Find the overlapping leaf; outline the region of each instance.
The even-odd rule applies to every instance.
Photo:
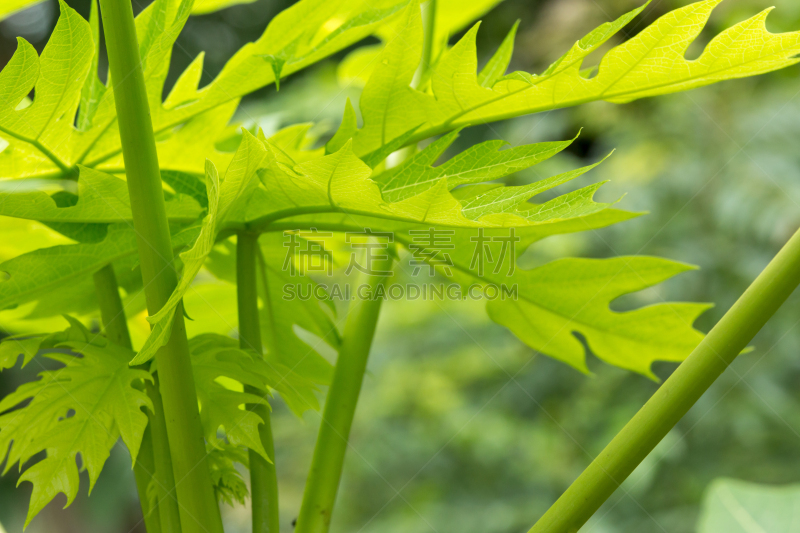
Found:
[[[174,128],[189,123],[192,131],[214,129],[221,116],[229,118],[240,97],[301,69],[373,33],[377,26],[402,10],[409,0],[381,0],[374,2],[303,0],[276,16],[260,39],[243,47],[229,62],[217,78],[204,88],[198,88],[203,61],[201,56],[186,69],[164,103],[162,98],[172,47],[193,8],[194,0],[156,0],[137,17],[137,27],[149,101],[155,130],[162,136],[175,136],[159,144],[163,168],[184,169],[190,159],[201,162],[212,154],[202,152],[205,147]],[[17,51],[0,75],[0,136],[10,144],[0,154],[0,176],[8,178],[70,174],[78,163],[93,168],[119,169],[121,151],[113,95],[89,70],[96,66],[95,27],[61,1],[61,17],[40,59],[30,44],[20,39]],[[33,105],[18,110],[20,102],[35,88]],[[79,101],[86,108],[78,115],[77,128],[75,119]],[[203,137],[213,142],[214,134]]]
[[[204,334],[190,340],[190,349],[192,356],[192,365],[200,408],[200,414],[207,442],[215,448],[223,449],[226,442],[234,446],[242,446],[252,449],[268,460],[272,460],[267,454],[262,444],[257,427],[265,422],[256,414],[248,409],[244,409],[245,404],[267,404],[266,399],[267,392],[262,378],[255,371],[257,362],[251,354],[238,350],[227,349],[223,337],[211,334]],[[241,386],[248,385],[264,391],[262,396],[227,387],[218,382],[221,377],[234,381]],[[219,429],[224,430],[224,437],[220,436]]]
[[[249,457],[245,449],[230,445],[225,445],[221,449],[209,446],[207,460],[214,489],[218,501],[234,506],[235,502],[244,505],[246,499],[249,495],[249,491],[240,471],[236,467],[237,463],[249,468]]]
[[[507,227],[546,223],[587,215],[607,208],[610,204],[596,203],[592,198],[599,184],[587,187],[540,205],[527,203],[530,198],[580,176],[595,166],[591,165],[520,187],[470,187],[454,194],[449,190],[461,185],[497,179],[518,170],[530,167],[564,149],[570,142],[534,144],[498,151],[503,142],[491,141],[475,146],[438,167],[430,166],[458,135],[454,133],[440,139],[399,167],[373,176],[373,170],[355,155],[349,142],[333,154],[296,163],[285,152],[270,147],[262,177],[263,187],[255,190],[243,212],[229,222],[233,228],[243,225],[261,228],[278,219],[305,213],[341,212],[356,216],[367,216],[400,222],[425,223],[453,227]]]
[[[319,384],[329,384],[333,366],[321,355],[322,346],[337,351],[340,340],[334,320],[337,311],[331,300],[317,297],[326,294],[325,289],[297,268],[293,269],[286,263],[294,259],[283,235],[279,233],[271,233],[260,236],[260,254],[257,260],[258,275],[257,288],[260,302],[259,315],[266,362],[271,366],[282,370],[279,384],[288,379],[291,384],[293,373]],[[217,278],[231,284],[236,284],[235,246],[229,239],[215,246],[205,267]],[[308,386],[298,384],[288,387],[277,387],[279,393],[293,412],[299,416],[307,409],[319,409],[315,398],[308,390]],[[297,327],[315,336],[319,341],[311,344],[298,335]],[[307,298],[285,298],[288,292],[307,295]],[[308,242],[301,237],[294,236],[305,246]]]
[[[38,452],[46,451],[47,456],[23,471],[19,482],[32,482],[33,488],[26,524],[59,493],[66,494],[68,506],[78,493],[79,473],[76,457],[80,453],[82,466],[88,471],[91,491],[115,442],[121,436],[135,461],[148,418],[141,408],[152,408],[149,397],[135,385],[151,378],[147,372],[129,367],[127,363],[133,354],[129,350],[112,344],[85,329],[75,320],[69,329],[62,333],[41,338],[38,348],[32,342],[19,347],[18,340],[6,341],[26,351],[25,362],[29,361],[31,352],[61,347],[62,351],[46,351],[45,356],[64,365],[61,369],[41,373],[39,380],[24,384],[0,402],[0,448],[7,454],[6,471],[16,464],[23,465]]]
[[[328,299],[325,288],[310,278],[299,273],[293,277],[285,268],[287,257],[286,239],[280,234],[269,234],[261,238],[262,255],[259,259],[259,290],[264,302],[260,310],[260,319],[262,335],[267,352],[268,361],[276,362],[295,373],[321,384],[328,384],[332,376],[332,365],[320,354],[322,345],[337,351],[341,342],[333,317],[337,314],[332,301]],[[286,395],[289,391],[279,391],[293,410],[298,415],[308,407]],[[297,327],[312,334],[318,341],[311,343],[297,335]],[[287,298],[287,291],[297,294],[306,294],[308,298]]]
[[[104,223],[133,222],[127,185],[125,181],[108,174],[85,167],[80,167],[78,198],[74,205],[67,207],[60,207],[54,198],[42,191],[13,191],[13,184],[9,187],[12,192],[0,192],[0,215],[46,222],[89,223]],[[201,211],[200,206],[191,197],[179,196],[166,203],[167,216],[175,222],[187,223],[197,219]]]
[[[498,5],[503,0],[473,0],[469,2],[465,2],[458,0],[437,0],[435,6],[436,11],[433,27],[434,31],[431,44],[431,55],[434,60],[438,58],[447,45],[449,38],[466,28],[476,20]],[[363,86],[369,78],[373,70],[378,64],[378,58],[385,47],[386,43],[398,38],[398,34],[401,30],[399,21],[392,21],[378,27],[375,33],[383,42],[379,44],[368,45],[359,48],[350,53],[339,65],[337,72],[340,82],[347,85]],[[507,67],[508,61],[503,68]]]
[[[246,404],[267,404],[270,389],[278,390],[290,406],[300,414],[310,407],[318,408],[314,394],[314,385],[288,368],[272,360],[266,360],[251,352],[239,349],[237,341],[229,337],[213,334],[202,334],[190,340],[190,347],[193,357],[193,367],[200,405],[201,417],[207,441],[216,448],[224,449],[224,442],[236,446],[243,446],[254,450],[271,462],[261,443],[257,427],[264,422],[256,413],[242,407]],[[255,394],[242,391],[245,385],[262,392]],[[220,428],[224,429],[225,442],[218,434]]]
[[[135,255],[137,251],[136,235],[132,228],[124,225],[114,225],[109,228],[108,234],[102,242],[54,246],[33,251],[0,263],[0,273],[4,273],[4,279],[0,277],[0,309],[4,309],[39,299],[50,294],[54,290],[69,284],[76,284],[106,265]],[[197,235],[197,227],[191,227],[173,234],[173,245],[180,247],[193,241]]]
[[[221,185],[215,165],[207,161],[206,183],[208,194],[208,212],[202,223],[199,236],[191,248],[179,256],[184,266],[177,286],[167,303],[154,315],[147,318],[153,327],[152,332],[132,363],[139,364],[146,362],[154,356],[156,351],[168,341],[171,331],[174,316],[181,301],[212,249],[217,236],[218,227],[228,214],[237,212],[237,206],[246,199],[257,184],[255,174],[267,152],[261,142],[246,131],[241,144],[226,173]]]
[[[317,228],[321,230],[362,231],[366,224],[375,231],[391,231],[398,244],[413,250],[416,258],[432,263],[438,272],[461,284],[466,295],[472,286],[475,294],[487,300],[487,311],[491,319],[508,328],[530,347],[585,372],[587,349],[605,362],[654,378],[650,367],[654,361],[681,361],[702,340],[702,334],[692,327],[696,317],[710,306],[706,304],[666,302],[626,311],[615,311],[610,307],[621,296],[646,289],[693,268],[685,264],[652,257],[623,257],[608,259],[563,258],[529,271],[514,267],[513,261],[532,244],[548,236],[597,229],[628,220],[638,214],[612,209],[606,209],[591,215],[547,224],[515,228],[513,235],[508,228],[449,228],[450,233],[439,242],[422,242],[413,232],[446,229],[435,226],[412,224],[339,214],[298,216],[275,224],[271,229],[277,231],[289,228]],[[517,239],[515,247],[508,246],[510,236]],[[485,268],[480,267],[481,256],[485,261]]]
[[[423,92],[410,88],[422,51],[422,26],[418,10],[409,9],[397,39],[392,40],[383,51],[365,88],[360,105],[365,126],[354,135],[354,151],[360,155],[366,154],[416,128],[408,143],[466,125],[481,123],[598,100],[618,102],[690,89],[723,80],[755,75],[796,64],[800,48],[800,32],[773,34],[764,29],[767,10],[722,32],[711,41],[699,58],[691,61],[684,58],[687,49],[700,33],[712,11],[723,0],[704,0],[666,14],[636,36],[608,52],[601,61],[596,76],[586,77],[582,61],[618,32],[640,12],[639,8],[592,31],[540,75],[519,72],[500,78],[489,86],[486,76],[478,76],[475,42],[478,26],[474,27],[437,62],[431,74],[431,92]]]

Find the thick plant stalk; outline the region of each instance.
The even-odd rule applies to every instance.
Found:
[[[697,347],[612,441],[533,527],[528,533],[575,533],[587,521],[670,430],[688,411],[745,347],[800,283],[800,229],[793,236]]]
[[[296,533],[324,533],[328,531],[340,480],[351,427],[382,302],[381,298],[360,299],[363,293],[358,293],[359,298],[352,302],[331,384],[328,392],[311,466],[296,527]],[[379,287],[385,286],[386,276],[363,274],[356,288],[367,286],[370,295],[374,295]],[[373,271],[391,271],[392,259],[389,257],[371,262]]]
[[[261,441],[268,455],[273,459],[273,464],[267,461],[255,451],[249,449],[249,456],[251,487],[252,529],[253,533],[279,533],[279,525],[278,490],[270,411],[267,405],[259,404],[246,407],[263,419],[264,423],[258,427]],[[255,351],[258,356],[262,356],[262,344],[258,311],[256,265],[258,250],[258,234],[240,233],[237,237],[237,299],[239,322],[240,347],[245,350]],[[245,392],[261,395],[261,391],[248,387]]]
[[[159,311],[167,301],[177,284],[177,275],[172,265],[173,254],[155,143],[140,59],[131,3],[126,0],[101,0],[102,17],[104,25],[128,187],[148,310],[151,315]],[[183,533],[222,533],[222,523],[208,468],[182,309],[177,309],[169,341],[155,354],[180,512]]]
[[[158,387],[158,377],[156,373],[153,383],[145,383],[145,390],[153,404],[153,412],[148,411],[148,423],[134,468],[135,477],[146,528],[149,533],[177,533],[181,531],[178,507],[175,492],[174,477],[161,396]],[[106,336],[113,342],[121,346],[133,349],[115,274],[111,265],[107,265],[93,275],[100,310]],[[155,479],[158,497],[157,503],[151,510],[147,493],[147,488],[151,479]]]
[[[145,383],[145,389],[153,404],[153,413],[149,413],[149,422],[148,429],[152,439],[158,502],[157,503],[162,533],[181,533],[180,513],[177,500],[174,473],[161,394],[160,395],[158,372],[153,377],[153,383]]]

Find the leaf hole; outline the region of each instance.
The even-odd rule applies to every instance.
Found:
[[[695,40],[690,43],[684,52],[683,56],[686,61],[695,61],[702,55],[714,34],[713,31],[711,31],[706,27]]]

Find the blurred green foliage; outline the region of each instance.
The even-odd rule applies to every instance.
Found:
[[[409,532],[509,533],[527,530],[654,391],[658,384],[592,359],[591,378],[527,348],[501,327],[490,323],[477,302],[416,302],[392,302],[385,307],[355,422],[333,532]],[[568,153],[511,178],[519,184],[601,158],[613,148],[617,152],[585,180],[611,179],[599,199],[614,199],[627,192],[620,206],[650,214],[609,229],[548,239],[524,254],[524,265],[533,266],[566,254],[599,257],[627,254],[652,254],[700,265],[701,271],[684,274],[660,288],[624,298],[615,305],[620,309],[672,299],[717,303],[698,323],[705,331],[723,314],[800,223],[800,68],[794,67],[765,76],[720,84],[687,93],[617,105],[602,103],[526,117],[465,131],[456,150],[482,140],[500,138],[514,144],[570,138],[582,127],[584,132]],[[694,531],[703,492],[713,479],[722,476],[762,483],[800,482],[800,407],[796,385],[800,379],[800,297],[794,295],[754,341],[754,349],[736,362],[581,532]],[[506,0],[484,18],[477,47],[487,59],[517,18],[521,19],[512,68],[539,72],[586,31],[639,5],[631,0]],[[304,120],[336,125],[346,97],[357,98],[359,90],[338,85],[333,60],[284,82],[279,93],[271,87],[247,99],[238,119],[268,129]],[[120,445],[90,498],[83,492],[74,506],[61,512],[58,497],[28,532],[136,532],[138,507],[126,452]],[[260,34],[269,19],[289,2],[262,1],[191,19],[176,48],[172,72],[180,72],[201,49],[207,52],[205,79],[210,79],[234,51]],[[283,404],[277,404],[273,418],[284,532],[298,511],[320,414],[309,413],[300,425]],[[25,35],[40,51],[58,13],[53,0],[0,24],[0,65],[14,52],[13,35]],[[29,487],[13,491],[13,475],[0,480],[0,521],[10,533],[21,531]],[[715,12],[703,35],[710,36],[768,6],[762,0],[727,0]],[[770,31],[800,28],[800,2],[776,0],[777,9],[767,21]],[[656,0],[626,29],[628,36],[685,1]],[[249,517],[244,510],[225,508],[229,531],[249,531]],[[0,375],[3,394],[23,380],[19,372]],[[674,367],[662,363],[655,372],[665,378]],[[88,0],[67,2],[87,14]],[[702,51],[697,42],[688,55]],[[148,2],[133,0],[138,10]]]

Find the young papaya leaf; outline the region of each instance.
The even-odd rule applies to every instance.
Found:
[[[106,239],[99,243],[62,245],[35,250],[0,263],[0,271],[6,279],[0,278],[0,310],[6,309],[45,297],[53,290],[71,283],[75,283],[110,263],[135,255],[137,251],[136,234],[128,225],[111,225]],[[178,231],[173,236],[173,244],[177,249],[193,242],[197,235],[197,226]]]
[[[584,77],[583,60],[617,33],[641,11],[643,6],[593,30],[540,75],[518,73],[500,78],[491,86],[482,86],[478,79],[475,40],[478,27],[474,27],[436,63],[431,76],[431,93],[414,90],[410,85],[421,56],[422,26],[418,10],[408,9],[403,23],[398,27],[401,35],[386,46],[364,90],[361,107],[364,126],[354,137],[354,151],[360,155],[367,154],[414,127],[419,127],[411,142],[461,127],[598,100],[621,103],[644,97],[686,90],[725,80],[760,74],[798,63],[800,50],[800,32],[773,34],[765,29],[767,10],[722,32],[711,41],[699,58],[690,61],[685,58],[685,51],[701,32],[712,11],[723,0],[704,0],[668,13],[631,39],[609,51],[602,59],[596,77]]]
[[[147,421],[143,408],[153,409],[149,398],[137,385],[152,378],[148,372],[131,368],[127,364],[133,353],[91,333],[73,320],[71,328],[60,335],[65,339],[54,342],[53,336],[47,337],[53,348],[62,350],[44,352],[45,356],[65,366],[57,370],[41,372],[39,380],[24,384],[0,401],[0,447],[6,452],[6,472],[15,464],[22,466],[37,453],[46,451],[46,457],[22,471],[19,483],[27,481],[34,485],[25,526],[59,493],[65,494],[68,506],[78,493],[79,473],[76,457],[80,453],[83,467],[88,471],[91,491],[115,442],[121,436],[135,461]]]
[[[192,356],[192,365],[200,408],[200,414],[207,442],[213,447],[223,449],[226,442],[235,446],[243,446],[254,450],[267,460],[272,461],[263,447],[257,427],[265,422],[253,411],[242,408],[246,404],[267,404],[267,391],[256,369],[257,362],[252,354],[238,349],[229,349],[224,342],[225,337],[213,334],[203,334],[190,340],[190,349]],[[264,391],[262,395],[243,392],[244,384]],[[224,430],[224,439],[220,436],[219,429]]]
[[[294,257],[308,247],[308,242],[297,234],[283,235],[276,232],[260,236],[259,245],[257,288],[260,299],[259,316],[266,361],[272,368],[281,369],[281,378],[272,381],[282,382],[288,380],[290,388],[275,387],[293,412],[299,416],[308,409],[319,409],[311,384],[328,385],[332,373],[332,365],[320,354],[322,345],[331,350],[338,350],[340,340],[335,323],[336,309],[331,300],[319,296],[327,294],[325,290],[293,263]],[[216,245],[205,266],[215,277],[232,285],[236,284],[235,246],[229,239]],[[316,343],[310,344],[298,335],[297,327],[319,339]],[[288,294],[307,294],[309,298],[286,298]],[[295,375],[308,383],[294,383]]]
[[[75,204],[68,207],[59,206],[57,200],[43,191],[0,192],[0,215],[49,222],[86,223],[108,223],[131,222],[132,216],[128,191],[126,182],[109,174],[80,166],[78,198]],[[192,222],[199,217],[201,210],[195,199],[185,196],[177,196],[166,202],[167,216],[175,222],[182,223]]]
[[[458,130],[441,137],[422,150],[399,165],[377,175],[374,179],[379,185],[384,199],[394,202],[418,195],[433,186],[441,180],[445,180],[449,189],[462,185],[499,179],[519,170],[531,167],[551,157],[568,147],[573,141],[564,141],[524,145],[500,151],[506,143],[502,141],[489,141],[474,145],[438,166],[432,166],[441,155],[458,137]]]
[[[508,328],[532,348],[587,372],[584,347],[575,333],[583,337],[592,353],[605,362],[657,379],[650,368],[654,361],[682,361],[702,339],[703,335],[692,327],[698,316],[710,307],[706,304],[684,303],[664,303],[624,312],[614,312],[608,305],[618,297],[653,286],[694,267],[654,257],[619,257],[601,260],[570,258],[555,261],[531,271],[519,271],[510,281],[519,285],[519,297],[515,300],[492,300],[487,305],[487,312],[492,320]]]
[[[84,20],[61,0],[61,17],[40,59],[30,44],[21,39],[13,58],[0,74],[0,136],[10,144],[0,154],[0,171],[4,177],[46,176],[71,174],[77,164],[97,168],[104,164],[117,169],[120,163],[115,160],[121,152],[113,92],[104,89],[97,79],[95,25]],[[215,80],[204,88],[199,88],[202,57],[192,63],[163,103],[162,98],[173,45],[192,10],[194,1],[156,0],[139,15],[136,22],[148,96],[154,127],[157,133],[166,134],[199,116],[220,106],[236,107],[239,98],[275,81],[275,71],[266,57],[282,57],[281,76],[289,75],[373,33],[377,26],[403,9],[409,0],[380,0],[366,3],[352,0],[302,0],[275,17],[259,40],[244,47],[234,56]],[[180,142],[180,148],[168,150],[175,157],[184,155],[184,163],[193,156],[201,161],[206,156],[191,138],[176,133],[172,146]],[[24,109],[18,105],[35,87],[34,103]],[[79,101],[86,108],[77,113]]]
[[[141,364],[152,358],[157,350],[166,343],[169,338],[175,313],[183,297],[212,250],[217,237],[218,225],[223,222],[229,213],[237,213],[239,203],[247,200],[251,192],[258,184],[256,173],[267,152],[262,143],[246,131],[241,144],[228,168],[221,185],[216,168],[209,160],[206,166],[206,184],[208,193],[208,212],[203,220],[199,235],[191,248],[179,255],[184,266],[177,287],[165,305],[155,314],[147,318],[153,327],[152,332],[131,364]]]
[[[682,361],[703,337],[692,326],[698,315],[710,306],[703,304],[667,302],[626,311],[614,311],[610,306],[618,297],[654,286],[692,268],[688,265],[651,257],[625,257],[609,259],[561,259],[531,270],[516,269],[513,260],[532,244],[548,236],[596,229],[627,220],[639,215],[614,209],[606,209],[589,215],[550,224],[512,228],[444,228],[431,225],[415,225],[341,214],[301,216],[276,224],[272,229],[313,227],[334,231],[362,231],[365,226],[377,231],[392,231],[396,242],[409,249],[418,260],[434,264],[438,272],[461,284],[465,293],[472,287],[480,295],[487,286],[487,312],[492,320],[508,328],[533,349],[586,372],[586,349],[607,363],[634,371],[654,379],[651,366],[654,361]],[[445,236],[440,242],[419,240],[420,233],[443,231]],[[446,256],[446,268],[441,260]]]
[[[90,333],[79,321],[65,314],[65,318],[71,326],[65,330],[50,334],[32,334],[7,337],[0,341],[0,371],[13,367],[19,356],[23,356],[21,367],[25,367],[41,350],[52,350],[58,345],[64,342],[74,341],[78,342],[85,341],[90,338]]]
[[[345,109],[342,121],[334,136],[330,139],[326,145],[326,153],[330,154],[336,152],[342,148],[347,141],[356,133],[358,129],[356,113],[348,97],[346,102]]]
[[[485,65],[478,74],[477,83],[483,87],[492,87],[507,71],[513,51],[514,41],[520,20],[517,20],[507,35],[504,39],[496,52]]]
[[[46,337],[45,335],[21,335],[4,338],[0,344],[0,370],[11,368],[15,365],[21,355],[22,361],[21,367],[26,366],[38,352],[42,344]]]
[[[93,47],[90,24],[62,1],[60,3],[62,14],[40,58],[33,47],[23,39],[18,39],[18,48],[9,63],[0,73],[0,132],[9,145],[0,155],[0,168],[5,176],[22,176],[49,170],[66,171],[74,162],[71,151],[76,133],[73,120],[81,97],[81,92],[93,55]],[[34,88],[36,95],[32,104],[21,109],[17,109],[21,101]],[[26,157],[34,147],[39,156],[33,162]]]
[[[272,366],[283,369],[318,384],[328,385],[332,376],[333,366],[321,354],[321,345],[338,352],[340,340],[335,322],[336,310],[324,287],[302,273],[292,264],[294,252],[301,253],[300,246],[308,247],[308,241],[293,235],[289,236],[289,243],[285,235],[272,233],[264,236],[259,240],[262,254],[259,258],[259,290],[264,302],[260,309],[260,321],[262,336],[267,352],[266,360]],[[306,409],[318,409],[315,396],[304,392],[308,389],[294,385],[288,390],[279,389],[281,395],[295,414],[301,416]],[[312,345],[295,331],[298,327],[311,334],[318,340]],[[289,293],[296,295],[309,295],[309,298],[286,298]],[[292,250],[290,239],[295,239],[298,250]]]
[[[364,124],[355,137],[360,154],[368,153],[386,144],[397,136],[396,132],[400,131],[405,132],[425,124],[427,95],[410,87],[421,57],[423,36],[421,19],[418,8],[411,6],[405,10],[398,36],[390,41],[381,54],[360,98],[359,103]]]
[[[738,480],[721,478],[714,481],[705,492],[697,527],[697,533],[751,533],[755,532],[788,533],[795,531],[800,527],[800,516],[797,511],[800,504],[800,485],[784,485],[780,486],[757,484]]]
[[[294,231],[312,231],[312,227],[320,231],[345,232],[363,232],[365,228],[370,228],[374,231],[387,232],[394,232],[398,235],[406,234],[410,231],[428,228],[432,226],[381,219],[365,216],[340,213],[326,213],[324,214],[302,215],[295,216],[272,223],[266,229],[267,233]],[[515,227],[515,234],[520,237],[520,244],[517,248],[518,253],[534,243],[551,236],[588,231],[603,228],[639,217],[643,214],[610,208],[592,214],[571,219],[538,225]],[[484,231],[498,231],[500,236],[509,229],[484,228]],[[407,237],[405,242],[412,242],[411,237]],[[477,234],[479,229],[471,230]]]
[[[282,57],[281,75],[285,76],[298,71],[371,34],[377,26],[403,9],[409,0],[380,0],[366,3],[353,0],[302,0],[281,13],[273,19],[260,39],[245,46],[234,55],[216,79],[202,89],[198,89],[199,73],[202,69],[202,57],[193,63],[170,94],[168,101],[172,108],[161,103],[161,96],[167,71],[169,50],[188,16],[187,10],[182,8],[160,38],[159,45],[151,47],[145,60],[145,73],[155,132],[161,133],[176,127],[205,112],[233,101],[275,81],[274,65],[267,57]],[[79,151],[85,153],[83,163],[89,166],[97,166],[121,153],[118,136],[113,125],[113,111],[109,111],[109,121],[103,126],[97,126],[82,139]],[[203,157],[191,144],[184,144],[184,149]]]
[[[460,32],[499,4],[503,0],[476,0],[468,2],[457,0],[436,0],[435,12],[434,29],[432,40],[431,56],[434,60],[440,56],[450,37]],[[370,75],[377,64],[378,57],[387,43],[398,37],[400,22],[392,20],[385,24],[378,26],[375,35],[382,40],[382,44],[364,46],[353,51],[340,63],[337,74],[341,82],[346,85],[353,84],[361,87],[366,83]]]
[[[245,449],[227,444],[218,449],[207,445],[207,459],[214,489],[218,501],[233,506],[237,503],[243,506],[249,495],[249,491],[240,471],[236,467],[237,463],[249,469],[249,456]]]
[[[103,241],[107,235],[109,223],[103,222],[76,222],[56,220],[51,220],[47,221],[40,221],[50,228],[73,241],[81,243],[94,243]],[[59,208],[70,208],[75,206],[80,199],[78,195],[72,193],[66,190],[60,190],[49,196],[49,199]],[[37,202],[42,197],[37,197]],[[19,211],[25,212],[25,209]]]
[[[592,353],[607,363],[655,378],[650,368],[654,361],[682,361],[704,336],[691,326],[701,313],[710,307],[705,304],[668,302],[620,312],[610,309],[611,303],[621,296],[652,287],[694,267],[685,264],[652,257],[620,257],[608,259],[564,258],[527,271],[516,267],[515,260],[529,245],[547,234],[538,233],[535,226],[530,233],[524,227],[511,231],[507,229],[455,229],[443,244],[422,242],[411,233],[395,233],[396,240],[414,252],[415,256],[424,259],[447,256],[450,274],[441,268],[436,270],[451,276],[467,290],[472,286],[480,294],[479,288],[492,286],[486,297],[488,317],[509,329],[531,348],[586,372],[586,350],[581,338]],[[599,219],[591,222],[587,219],[583,230],[612,221]],[[563,227],[552,232],[582,231],[578,228]]]
[[[319,410],[319,405],[315,395],[318,389],[312,381],[298,372],[284,365],[272,354],[261,357],[249,350],[240,350],[238,341],[230,337],[216,334],[202,334],[195,337],[190,342],[195,351],[207,353],[202,357],[213,358],[227,365],[227,377],[244,385],[249,385],[264,391],[260,402],[247,402],[251,403],[263,403],[268,392],[277,391],[295,414],[300,418],[306,410]]]
[[[325,148],[312,148],[318,137],[311,131],[315,123],[301,123],[288,126],[279,130],[269,138],[264,137],[263,132],[259,132],[258,138],[265,144],[269,143],[276,147],[293,161],[300,162],[320,157],[325,154]]]
[[[203,186],[202,177],[205,171],[205,160],[209,159],[219,168],[225,168],[231,161],[233,154],[217,150],[217,143],[225,132],[240,101],[233,100],[192,118],[175,131],[166,132],[160,136],[156,144],[161,172],[179,172],[185,174],[192,174],[201,178],[197,180]],[[98,169],[109,173],[122,174],[126,171],[122,154],[118,154],[97,165]]]
[[[208,209],[208,199],[205,185],[203,181],[193,174],[171,170],[162,170],[161,175],[163,181],[173,190],[178,194],[186,195],[192,198],[204,209]]]
[[[89,73],[84,83],[81,93],[81,98],[78,113],[77,129],[81,131],[85,131],[91,128],[95,114],[102,98],[107,89],[98,76],[100,45],[99,20],[99,9],[97,0],[91,0],[91,8],[89,21],[91,29],[91,33],[94,46],[94,52],[90,66]]]
[[[473,147],[435,168],[430,165],[454,138],[456,133],[439,140],[401,166],[373,177],[373,170],[352,153],[352,141],[348,141],[338,152],[297,163],[283,151],[267,143],[268,153],[261,178],[263,186],[254,190],[244,210],[229,222],[231,228],[246,226],[261,228],[281,218],[307,213],[343,212],[353,216],[368,216],[400,222],[420,223],[424,222],[441,226],[462,227],[509,227],[548,223],[586,215],[606,208],[611,204],[595,203],[592,198],[599,184],[573,192],[538,206],[528,203],[529,198],[573,179],[593,168],[596,164],[545,179],[528,186],[503,188],[490,192],[479,189],[480,194],[451,193],[450,189],[461,185],[494,179],[536,164],[568,146],[571,141],[524,146],[498,151],[502,143],[491,141]]]

